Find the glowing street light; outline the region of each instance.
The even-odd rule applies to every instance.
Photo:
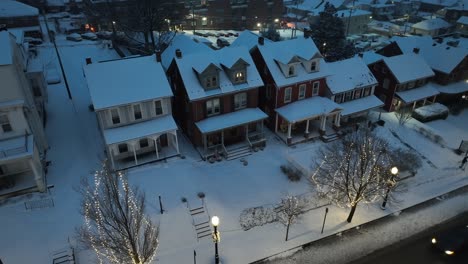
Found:
[[[213,216],[211,220],[211,222],[214,228],[214,231],[212,235],[214,243],[215,243],[215,264],[219,264],[218,244],[218,243],[220,240],[220,235],[217,229],[217,228],[219,224],[219,219],[217,216]]]
[[[392,175],[390,179],[387,183],[387,189],[386,194],[384,198],[384,200],[381,207],[384,211],[385,210],[386,202],[387,204],[388,195],[392,187],[394,187],[396,183],[394,178],[398,175],[398,168],[396,167],[392,167],[391,170],[391,175]]]

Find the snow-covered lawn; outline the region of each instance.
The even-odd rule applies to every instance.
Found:
[[[242,211],[247,208],[278,203],[282,197],[288,194],[297,195],[310,192],[308,181],[290,182],[279,168],[289,160],[309,171],[315,152],[323,143],[319,141],[304,143],[291,148],[286,146],[272,133],[268,133],[267,148],[247,157],[248,165],[244,166],[239,160],[217,162],[213,164],[201,161],[191,145],[180,135],[181,152],[185,155],[185,159],[176,158],[128,170],[129,182],[146,191],[148,210],[154,220],[160,222],[160,244],[156,263],[193,263],[193,250],[197,250],[197,263],[213,263],[214,247],[210,236],[197,240],[190,209],[204,204],[206,209],[205,220],[214,215],[219,216],[221,237],[220,252],[222,263],[247,263],[377,218],[464,185],[468,183],[467,173],[457,169],[461,158],[452,151],[456,146],[454,137],[468,139],[468,111],[464,110],[459,116],[424,124],[412,121],[404,127],[399,126],[393,114],[381,115],[386,121],[385,127],[377,130],[391,142],[392,146],[406,148],[402,141],[426,158],[416,176],[407,180],[411,191],[402,195],[400,205],[389,204],[387,211],[382,211],[377,204],[359,205],[353,222],[349,225],[345,221],[349,210],[330,206],[324,233],[320,234],[324,211],[323,207],[316,208],[303,215],[299,223],[291,227],[288,241],[284,242],[285,228],[279,223],[273,223],[243,231],[239,223],[239,217]],[[54,199],[55,207],[30,211],[25,211],[23,201],[39,199],[40,195],[14,199],[0,207],[2,238],[0,242],[0,255],[4,263],[51,263],[50,253],[67,245],[68,238],[74,244],[74,228],[82,224],[83,220],[79,213],[80,196],[73,189],[78,187],[81,178],[97,168],[104,155],[101,139],[94,114],[87,109],[90,102],[88,90],[83,77],[82,66],[88,56],[94,61],[118,58],[116,52],[91,43],[72,43],[60,39],[60,50],[73,100],[68,99],[64,83],[49,86],[48,121],[46,130],[51,147],[47,159],[52,161],[47,178],[48,184],[54,185],[49,196]],[[446,142],[442,145],[433,143],[415,131],[414,126],[421,125],[436,129]],[[88,251],[77,250],[77,263],[92,263],[93,255]],[[45,45],[38,50],[40,58],[46,60],[55,57],[51,46]],[[162,198],[164,214],[159,213],[158,195]],[[206,197],[202,200],[196,195],[202,191]],[[187,203],[182,202],[183,197],[187,199]],[[391,133],[390,128],[400,139]]]

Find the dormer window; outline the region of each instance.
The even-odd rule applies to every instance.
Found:
[[[120,118],[119,110],[116,108],[112,109],[111,108],[110,114],[111,112],[111,116],[112,124],[120,124],[121,121]]]
[[[310,71],[313,71],[311,72],[317,71],[317,62],[316,61],[312,61],[311,64]]]
[[[208,76],[205,80],[206,89],[207,88],[214,88],[218,87],[218,85],[217,76]]]
[[[291,66],[289,66],[289,72],[288,70],[289,76],[295,75],[295,69],[293,65]]]
[[[245,82],[245,76],[244,72],[240,71],[236,72],[235,71],[234,78],[234,82],[237,83],[241,83]]]

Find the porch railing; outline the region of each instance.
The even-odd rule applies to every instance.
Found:
[[[257,144],[262,142],[266,141],[265,137],[265,133],[263,132],[255,132],[257,133],[252,133],[248,135],[247,140],[247,141],[251,148],[252,147]]]
[[[26,134],[22,137],[24,137],[24,141],[23,145],[16,147],[5,149],[0,149],[0,158],[4,158],[19,154],[24,153],[28,151],[27,143],[28,139],[27,140],[28,135]],[[10,138],[9,140],[11,140]]]

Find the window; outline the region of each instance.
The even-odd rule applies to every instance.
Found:
[[[208,101],[206,101],[206,110],[207,116],[210,116],[215,115],[220,113],[220,101],[217,97],[217,99],[213,99]]]
[[[206,88],[213,88],[218,86],[217,81],[217,77],[215,76],[211,76],[206,78]]]
[[[421,79],[417,81],[417,86],[421,86],[425,84],[426,80],[427,79]]]
[[[315,96],[319,94],[319,92],[320,82],[316,81],[318,82],[314,82],[313,85],[312,95]]]
[[[237,94],[234,96],[235,110],[241,109],[247,107],[247,94],[245,93],[239,93],[241,94]]]
[[[336,96],[335,94],[335,99],[333,100],[337,103],[341,103],[342,99],[342,94],[337,94]]]
[[[155,113],[156,115],[160,115],[163,114],[162,105],[161,101],[159,100],[157,101],[155,101]]]
[[[413,80],[411,83],[410,81],[407,85],[407,89],[410,89],[414,88],[415,84],[415,83]]]
[[[317,69],[317,65],[316,61],[312,61],[310,70],[312,71],[316,71]]]
[[[295,70],[293,65],[291,66],[289,66],[289,74],[288,75],[290,76],[295,74]]]
[[[245,77],[244,72],[236,72],[234,78],[234,82],[239,83],[239,82],[243,82],[245,81]]]
[[[142,119],[142,115],[141,108],[140,104],[136,104],[138,105],[133,105],[133,107],[134,119],[137,120]]]
[[[5,113],[4,115],[0,115],[0,123],[2,130],[5,133],[13,131],[7,115]]]
[[[305,84],[301,84],[300,86],[299,84],[299,90],[298,99],[303,99],[305,98],[306,86]]]
[[[357,99],[361,97],[361,91],[363,90],[359,89],[357,90],[355,90],[354,94],[354,98]]]
[[[365,87],[362,97],[370,96],[369,95],[371,94],[371,90],[372,88],[371,87],[367,87],[366,89]]]
[[[121,144],[119,144],[118,147],[119,153],[124,153],[128,152],[128,145],[125,143]]]
[[[145,139],[140,139],[139,142],[140,148],[144,148],[149,146],[149,143],[147,138],[143,138]]]
[[[112,124],[119,124],[121,122],[119,112],[117,108],[113,108],[115,109],[111,109],[111,114]]]
[[[291,102],[291,99],[292,89],[293,88],[289,87],[285,89],[284,100],[285,103]]]
[[[351,100],[352,98],[352,91],[349,91],[345,93],[344,101],[346,102]]]
[[[388,89],[389,88],[390,80],[387,78],[385,78],[383,82],[383,87],[384,89]]]

